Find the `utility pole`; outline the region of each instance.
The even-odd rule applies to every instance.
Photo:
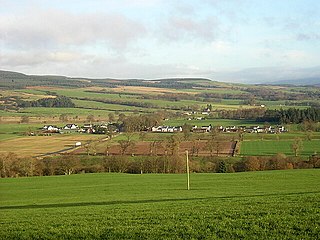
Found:
[[[189,163],[188,150],[186,150],[186,165],[187,179],[187,190],[190,190],[190,178],[189,167]]]

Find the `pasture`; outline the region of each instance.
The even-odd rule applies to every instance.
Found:
[[[0,141],[6,140],[10,139],[24,136],[24,133],[28,131],[34,131],[38,129],[44,125],[42,124],[0,124]]]
[[[92,174],[64,176],[19,178],[15,179],[0,179],[0,220],[1,228],[0,239],[156,239],[320,239],[320,211],[319,207],[320,191],[320,171],[315,169],[308,170],[297,170],[252,172],[228,174],[191,174],[191,190],[186,190],[186,177],[182,174],[147,174],[139,175],[117,174]]]
[[[267,156],[274,155],[278,153],[282,153],[288,156],[293,156],[294,154],[293,149],[292,151],[291,145],[293,142],[293,140],[285,140],[281,141],[269,140],[263,140],[261,141],[258,140],[254,141],[245,141],[241,143],[241,152],[240,150],[241,155],[265,156]],[[320,140],[315,140],[307,141],[309,140],[306,140],[302,141],[302,146],[301,150],[299,154],[301,156],[309,156],[315,153],[319,153],[320,151]]]

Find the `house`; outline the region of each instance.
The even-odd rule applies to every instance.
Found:
[[[182,127],[180,126],[176,127],[168,126],[155,126],[157,127],[152,127],[151,130],[153,132],[180,132],[182,131]]]
[[[83,128],[86,129],[94,127],[93,126],[93,125],[89,123],[85,123],[87,124],[84,124]]]
[[[235,126],[228,126],[224,128],[224,132],[237,132],[238,130],[239,129]]]
[[[278,132],[282,133],[280,132],[286,132],[287,131],[284,126],[277,126],[277,127]]]
[[[67,124],[62,128],[65,130],[78,130],[79,128],[79,126],[75,124]]]
[[[85,124],[84,125],[80,130],[81,132],[86,133],[93,133],[96,131],[93,129],[93,125],[91,124],[87,124],[89,123]]]
[[[211,131],[212,127],[211,125],[207,126],[203,126],[199,127],[195,125],[195,126],[192,127],[192,132],[202,133],[209,132]]]
[[[53,133],[57,133],[60,132],[60,128],[56,127],[58,126],[52,125],[46,125],[41,129],[45,132]]]

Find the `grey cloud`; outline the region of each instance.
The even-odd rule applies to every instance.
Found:
[[[207,41],[211,41],[215,39],[218,35],[220,31],[219,26],[218,20],[214,17],[207,18],[203,20],[198,20],[192,19],[185,17],[171,17],[166,24],[163,29],[164,36],[168,39],[173,40],[190,39],[199,39]]]
[[[296,35],[296,39],[299,41],[312,41],[314,40],[319,41],[320,39],[320,34],[312,33],[300,33]]]
[[[104,14],[100,13],[94,14],[84,14],[78,15],[56,10],[50,10],[36,9],[23,15],[17,16],[2,16],[0,19],[0,40],[6,46],[24,48],[44,48],[60,46],[77,45],[81,45],[98,42],[109,45],[114,48],[125,48],[131,42],[144,35],[146,31],[143,25],[120,14]]]
[[[91,55],[83,56],[77,56],[75,60],[69,59],[67,64],[64,62],[59,61],[53,56],[49,54],[42,54],[29,55],[18,55],[4,56],[9,61],[3,61],[0,55],[0,65],[5,69],[9,69],[13,71],[23,72],[29,74],[51,74],[64,75],[74,77],[106,78],[121,78],[125,79],[132,78],[137,78],[150,79],[172,77],[206,77],[213,74],[211,71],[201,70],[185,65],[165,64],[140,64],[128,61],[125,57],[119,55],[111,57],[99,57]]]
[[[83,56],[75,52],[55,52],[39,51],[35,51],[31,52],[25,51],[27,52],[0,53],[0,65],[11,68],[22,66],[26,66],[31,67],[38,65],[56,63],[61,63],[63,64],[80,60],[89,57],[84,55]]]

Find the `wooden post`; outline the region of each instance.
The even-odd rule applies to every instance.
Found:
[[[190,181],[189,166],[189,161],[188,154],[188,150],[186,150],[186,165],[187,179],[187,190],[190,190]]]

